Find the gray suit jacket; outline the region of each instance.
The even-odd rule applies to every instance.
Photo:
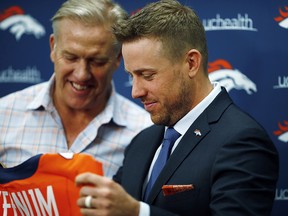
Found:
[[[221,92],[200,116],[196,120],[182,137],[180,142],[157,179],[148,198],[147,202],[150,206],[151,216],[168,216],[172,215],[193,216],[207,216],[211,215],[234,216],[246,216],[250,215],[269,216],[272,207],[278,174],[278,154],[270,138],[261,126],[252,118],[239,109],[233,102],[224,88]],[[123,186],[128,193],[138,200],[142,200],[142,188],[155,152],[161,143],[164,133],[164,126],[158,126],[154,125],[140,132],[126,149],[123,165],[114,176],[114,180]],[[193,184],[195,188],[191,190],[181,192],[168,196],[164,196],[161,189],[163,185],[185,185]],[[197,129],[201,131],[201,136],[197,136],[194,132]]]

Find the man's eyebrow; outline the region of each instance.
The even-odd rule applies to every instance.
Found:
[[[131,73],[140,74],[144,72],[155,72],[155,69],[149,68],[140,68],[138,69],[137,69],[133,71],[129,71],[125,69],[124,69],[127,73]]]

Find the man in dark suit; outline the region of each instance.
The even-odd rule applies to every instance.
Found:
[[[263,128],[251,117],[235,105],[224,88],[217,83],[211,83],[208,77],[207,69],[208,53],[206,45],[205,32],[201,22],[193,10],[173,0],[163,0],[148,5],[131,17],[127,21],[116,26],[114,31],[118,40],[123,43],[122,51],[125,68],[133,78],[132,97],[141,99],[155,125],[139,133],[132,141],[126,150],[123,165],[118,171],[112,180],[92,174],[87,173],[77,177],[75,182],[79,185],[87,183],[91,185],[82,187],[78,204],[83,215],[98,215],[99,213],[107,215],[142,215],[161,216],[184,215],[206,216],[213,215],[234,216],[238,215],[245,216],[250,215],[267,216],[271,213],[278,174],[278,154],[271,140]],[[174,131],[176,139],[170,152],[166,153],[170,159],[165,159],[163,152],[166,147],[166,141],[162,141],[165,131]]]

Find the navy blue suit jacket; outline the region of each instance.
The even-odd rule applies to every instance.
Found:
[[[236,106],[224,88],[221,92],[200,116],[196,120],[182,137],[180,142],[157,179],[150,194],[147,202],[150,206],[151,216],[168,216],[172,215],[191,216],[208,216],[212,215],[233,216],[246,216],[250,215],[269,216],[273,204],[277,178],[278,178],[278,155],[274,145],[265,131],[256,121]],[[126,149],[123,165],[114,176],[114,180],[123,186],[126,191],[138,200],[142,200],[142,188],[155,152],[161,143],[164,133],[164,126],[158,126],[154,125],[140,132]],[[195,189],[178,193],[168,196],[164,196],[161,189],[163,185],[185,185],[193,183]],[[202,136],[197,136],[194,132],[196,129],[200,130]]]

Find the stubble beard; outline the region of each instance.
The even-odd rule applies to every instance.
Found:
[[[191,110],[191,98],[188,94],[193,94],[187,90],[190,88],[186,88],[186,87],[185,83],[182,83],[181,88],[177,96],[176,96],[172,99],[175,99],[173,103],[167,103],[163,105],[163,109],[161,111],[154,115],[151,114],[151,120],[152,120],[154,124],[158,125],[171,126],[175,124]]]

